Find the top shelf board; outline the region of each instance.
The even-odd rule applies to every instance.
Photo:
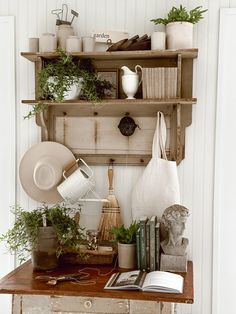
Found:
[[[99,60],[114,60],[118,59],[125,60],[144,59],[167,58],[177,58],[178,55],[181,54],[182,58],[188,58],[192,59],[197,58],[198,53],[198,49],[194,48],[194,49],[170,50],[153,51],[149,50],[139,51],[127,51],[105,52],[83,52],[71,53],[72,56],[80,58],[89,58]],[[41,58],[50,59],[54,59],[58,57],[58,53],[42,53],[22,52],[21,55],[27,59],[33,62],[40,61]]]

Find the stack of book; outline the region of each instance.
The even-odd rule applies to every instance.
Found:
[[[159,270],[160,268],[160,224],[157,220],[157,216],[153,216],[149,218],[145,216],[142,216],[139,221],[139,227],[136,234],[137,262],[137,268],[141,270],[150,271]]]
[[[157,98],[176,98],[177,96],[177,68],[175,67],[158,67],[156,68],[143,68],[142,71],[142,81],[143,81],[142,85],[143,97],[144,99]]]

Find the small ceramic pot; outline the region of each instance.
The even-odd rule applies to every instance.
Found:
[[[63,96],[64,98],[64,100],[69,100],[78,99],[79,96],[81,91],[82,83],[83,78],[80,78],[78,83],[76,83],[72,84],[68,90],[64,92]],[[48,82],[50,84],[54,84],[55,80],[54,77],[49,77]],[[49,87],[49,88],[52,93],[52,87],[51,90],[49,85]],[[53,96],[56,97],[58,96],[54,94]]]
[[[192,48],[193,46],[193,24],[188,22],[171,22],[173,23],[168,23],[166,26],[167,48],[168,49],[183,49]]]
[[[118,243],[118,265],[120,268],[133,269],[136,267],[136,244],[126,244]]]
[[[57,42],[55,34],[51,33],[44,33],[40,36],[39,41],[39,51],[43,53],[46,52],[53,52],[55,51],[57,46]]]
[[[79,37],[75,36],[68,36],[66,40],[66,51],[69,52],[80,52],[81,50],[81,39]]]

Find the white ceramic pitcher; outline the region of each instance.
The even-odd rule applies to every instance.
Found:
[[[134,95],[135,95],[138,89],[138,88],[142,81],[142,74],[139,80],[138,69],[140,69],[141,70],[141,74],[142,72],[142,68],[140,65],[136,65],[135,68],[135,72],[130,70],[127,66],[123,66],[120,68],[124,71],[124,75],[122,77],[122,87],[124,91],[124,92],[127,96],[127,99],[135,99]]]

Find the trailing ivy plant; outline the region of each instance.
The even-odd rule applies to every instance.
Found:
[[[45,105],[50,101],[63,102],[65,94],[73,84],[77,84],[81,85],[81,92],[80,99],[82,99],[94,102],[99,102],[104,96],[106,90],[110,90],[112,88],[112,84],[106,80],[99,79],[97,74],[90,59],[79,59],[67,54],[63,49],[57,49],[58,57],[50,61],[46,61],[42,69],[39,73],[38,79],[39,89],[39,99],[43,101],[33,107],[33,108],[25,118],[29,118],[45,109]]]
[[[136,233],[139,226],[139,224],[135,221],[131,223],[129,227],[127,227],[127,228],[123,225],[119,227],[113,227],[111,230],[112,234],[114,235],[115,241],[116,242],[122,243],[125,244],[129,244],[136,243]]]
[[[165,25],[172,22],[179,22],[177,21],[184,22],[188,22],[194,24],[198,23],[202,18],[203,20],[203,12],[204,14],[207,10],[208,9],[202,10],[202,6],[199,6],[189,11],[188,12],[185,6],[184,8],[181,4],[179,8],[175,7],[172,7],[172,8],[167,15],[167,18],[162,18],[152,19],[151,21],[155,23],[153,24],[163,24]]]
[[[0,236],[0,241],[6,241],[6,245],[12,254],[16,252],[20,262],[24,262],[36,245],[38,240],[38,233],[39,227],[43,227],[43,221],[46,221],[46,225],[54,227],[58,240],[57,255],[59,256],[65,250],[77,250],[84,238],[82,230],[72,216],[76,211],[81,210],[69,207],[68,207],[64,203],[51,206],[43,205],[31,211],[27,211],[19,206],[14,207],[13,211],[15,215],[15,222],[12,228],[10,229],[4,234]]]

